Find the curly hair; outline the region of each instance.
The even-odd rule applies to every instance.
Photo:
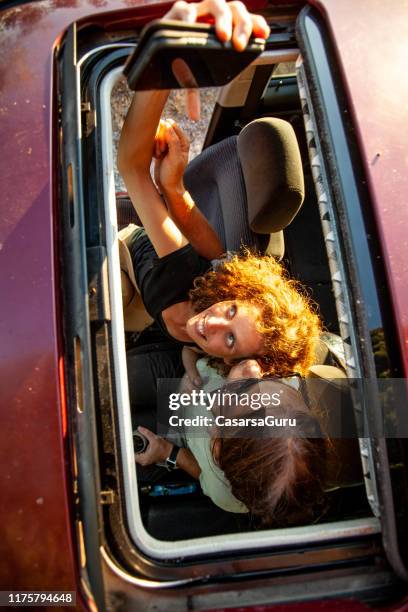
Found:
[[[222,262],[218,267],[195,279],[194,287],[189,294],[194,310],[199,313],[218,302],[233,300],[246,301],[260,308],[262,315],[257,327],[263,338],[264,356],[255,356],[265,375],[278,376],[287,376],[294,373],[305,375],[313,363],[317,344],[321,330],[321,323],[301,285],[295,281],[289,279],[283,266],[271,256],[259,256],[246,249],[242,254],[236,254],[228,261]],[[208,362],[223,374],[229,369],[222,360],[210,356]]]

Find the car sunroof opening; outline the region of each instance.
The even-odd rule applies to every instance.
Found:
[[[354,438],[337,442],[336,453],[342,457],[344,469],[338,470],[326,492],[324,508],[314,524],[302,522],[262,529],[245,514],[221,510],[203,492],[198,482],[178,469],[153,482],[142,482],[137,478],[134,456],[134,441],[135,419],[132,415],[132,404],[143,404],[143,385],[132,387],[135,369],[151,352],[162,351],[169,355],[173,348],[168,341],[163,341],[154,325],[140,333],[125,330],[122,306],[122,291],[117,233],[132,217],[132,207],[116,169],[116,148],[120,126],[131,98],[121,76],[121,67],[115,67],[103,78],[100,89],[101,129],[110,299],[112,315],[112,343],[118,429],[124,499],[127,525],[133,545],[151,557],[162,560],[212,555],[215,550],[227,553],[249,550],[255,550],[357,537],[363,533],[376,533],[379,529],[378,519],[373,516],[364,480],[359,442]],[[291,276],[303,284],[312,300],[317,303],[327,339],[340,349],[340,355],[330,348],[319,364],[342,369],[342,330],[339,325],[338,306],[333,289],[333,275],[327,253],[327,232],[322,231],[321,217],[311,168],[298,85],[293,70],[293,62],[299,52],[294,50],[281,52],[269,52],[259,59],[263,74],[253,65],[223,89],[204,91],[202,105],[203,121],[192,130],[194,173],[202,178],[204,190],[211,184],[206,171],[220,172],[226,152],[247,124],[257,119],[274,118],[289,121],[298,140],[305,182],[305,201],[300,211],[280,235],[272,233],[263,247],[283,261]],[[180,107],[182,92],[178,90],[167,107],[170,114],[183,113]],[[279,84],[272,72],[278,65]],[[211,158],[212,147],[217,147],[216,152],[219,157]],[[228,237],[228,227],[223,230]]]

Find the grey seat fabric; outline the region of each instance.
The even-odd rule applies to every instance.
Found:
[[[199,207],[218,234],[226,250],[237,251],[243,245],[255,248],[260,252],[282,257],[284,246],[282,230],[293,220],[302,205],[304,198],[304,182],[301,158],[295,132],[289,122],[276,118],[263,118],[252,121],[243,128],[238,137],[234,136],[209,147],[190,163],[185,173],[185,183]]]
[[[237,251],[244,245],[252,247],[261,252],[265,251],[269,241],[269,234],[256,234],[250,230],[248,219],[248,209],[245,185],[237,149],[237,136],[232,136],[206,149],[189,164],[184,176],[185,186],[190,192],[197,205],[215,230],[226,250]]]

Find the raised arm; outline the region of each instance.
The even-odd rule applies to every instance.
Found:
[[[131,200],[159,256],[163,256],[174,251],[188,243],[184,231],[192,243],[200,252],[209,258],[216,257],[221,254],[222,250],[217,237],[196,207],[188,194],[180,184],[174,189],[166,189],[167,207],[157,190],[150,176],[150,165],[154,150],[156,133],[162,111],[168,96],[168,91],[153,91],[149,92],[137,92],[134,96],[122,129],[118,153],[118,168],[125,182]],[[231,40],[237,50],[243,50],[246,46],[251,33],[266,38],[270,31],[262,16],[249,14],[242,2],[234,1],[228,3],[223,0],[203,0],[197,3],[176,2],[165,17],[192,23],[202,16],[213,16],[218,37],[224,41]],[[194,104],[195,92],[190,92],[190,111]],[[178,137],[175,129],[170,135],[175,142]],[[200,235],[204,231],[204,238]]]
[[[155,137],[161,114],[168,95],[168,91],[135,92],[121,132],[118,152],[118,169],[122,176],[133,204],[157,253],[160,257],[168,254],[187,244],[187,240],[171,218],[165,204],[157,190],[150,175],[150,168],[155,142]]]
[[[137,92],[134,96],[122,129],[118,154],[118,168],[123,178],[133,204],[159,256],[172,252],[190,242],[200,255],[209,259],[219,257],[224,250],[217,235],[195,204],[183,183],[183,174],[188,161],[189,142],[182,130],[172,121],[158,122],[169,92]],[[150,165],[153,155],[156,159],[155,170],[156,180],[166,200],[166,206],[152,181],[150,173]]]
[[[184,172],[188,162],[189,141],[186,135],[178,125],[173,120],[161,121],[156,140],[155,153],[155,179],[165,199],[171,217],[179,229],[199,254],[210,260],[221,256],[224,249],[218,236],[205,217],[198,208],[184,185],[183,178]]]

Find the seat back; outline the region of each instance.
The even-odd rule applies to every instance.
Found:
[[[284,246],[282,229],[291,222],[303,202],[304,194],[303,171],[295,133],[288,122],[274,118],[264,118],[249,123],[237,137],[233,136],[207,148],[188,165],[184,177],[185,184],[200,209],[218,234],[226,250],[237,251],[244,245],[279,257],[283,256]]]
[[[184,177],[184,183],[199,208],[216,232],[226,250],[237,251],[241,248],[242,244],[265,252],[269,239],[268,235],[256,234],[250,230],[248,219],[248,206],[245,185],[242,170],[238,156],[237,137],[232,136],[206,149],[188,164]]]

